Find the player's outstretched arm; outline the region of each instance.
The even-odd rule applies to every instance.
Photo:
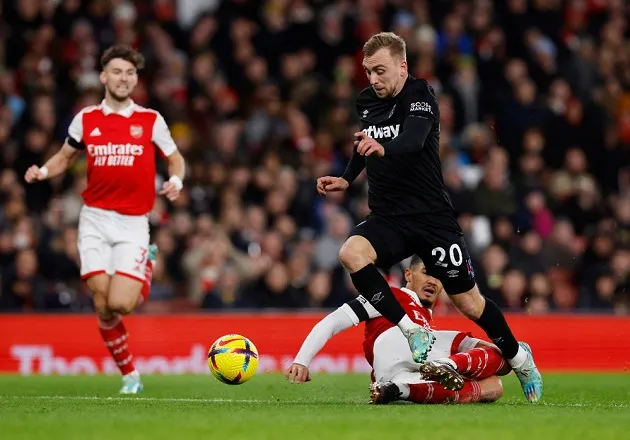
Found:
[[[167,157],[168,167],[168,172],[170,177],[177,176],[183,181],[185,176],[185,159],[179,151],[175,151],[174,153]]]
[[[164,184],[159,194],[165,196],[172,201],[177,199],[183,187],[183,182],[185,174],[185,160],[179,151],[176,150],[170,155],[166,159],[168,163],[168,172],[170,177],[168,181],[164,183]]]
[[[347,166],[342,176],[340,176],[350,184],[352,184],[364,169],[366,165],[365,159],[357,150],[356,146],[356,142],[353,151],[353,153]]]
[[[308,367],[313,359],[331,338],[337,334],[353,326],[354,322],[341,307],[329,314],[315,325],[304,341],[293,363],[284,376],[292,383],[302,383],[310,381],[310,377]]]
[[[46,162],[41,168],[37,165],[33,165],[26,171],[24,179],[27,183],[31,183],[55,177],[65,172],[70,165],[79,154],[80,150],[70,146],[66,141],[61,149]]]
[[[317,180],[317,190],[320,195],[325,196],[330,192],[345,191],[350,186],[363,170],[365,167],[365,160],[357,151],[356,147],[355,147],[351,158],[342,176],[340,177],[327,176],[321,177]]]

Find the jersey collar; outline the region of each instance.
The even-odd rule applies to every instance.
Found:
[[[432,314],[433,310],[424,306],[420,303],[420,301],[416,292],[412,290],[405,287],[401,287],[400,289],[412,297],[421,307],[425,307],[429,312],[432,317]]]
[[[124,117],[129,118],[134,111],[136,105],[133,100],[130,100],[130,104],[125,108],[121,110],[116,111],[107,105],[105,99],[101,103],[102,110],[105,115],[114,114],[118,114]]]

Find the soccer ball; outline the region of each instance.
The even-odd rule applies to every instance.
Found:
[[[237,334],[228,334],[217,339],[210,348],[208,354],[208,363],[210,370],[215,377],[222,382],[232,385],[241,384],[251,379],[257,371],[258,365],[258,352],[254,344],[246,338]]]

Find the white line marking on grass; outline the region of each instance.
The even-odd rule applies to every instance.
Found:
[[[587,403],[547,403],[544,402],[540,403],[544,406],[565,407],[582,407],[605,408],[626,408],[630,405],[623,403],[595,403],[591,404]]]
[[[505,405],[509,406],[528,407],[535,407],[539,406],[548,407],[572,407],[595,408],[626,408],[630,406],[625,403],[568,403],[548,402],[544,402],[535,403],[531,404],[523,402],[524,403],[506,403]]]
[[[70,396],[57,395],[53,396],[0,396],[0,399],[33,400],[77,400],[100,401],[145,401],[168,402],[181,402],[204,403],[300,403],[300,401],[277,400],[243,399],[209,398],[179,398],[145,397],[138,397],[134,396],[124,397],[87,396]]]
[[[272,399],[240,399],[218,398],[179,398],[157,397],[141,397],[137,396],[119,397],[95,396],[71,396],[57,395],[49,396],[35,395],[31,396],[25,395],[23,396],[0,396],[0,400],[4,399],[23,400],[61,400],[106,401],[125,401],[172,402],[195,403],[245,403],[288,404],[314,404],[318,403],[325,404],[338,404],[359,405],[360,403],[343,401],[335,402],[325,401],[319,402],[315,401]],[[568,403],[542,402],[537,404],[513,403],[507,403],[506,406],[533,407],[541,406],[546,407],[565,407],[588,408],[628,408],[630,405],[625,403]]]

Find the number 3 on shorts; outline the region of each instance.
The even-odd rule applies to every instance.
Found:
[[[142,248],[140,249],[141,253],[140,258],[135,260],[135,261],[137,264],[141,264],[145,262],[147,255],[148,251],[146,248]]]
[[[463,255],[461,249],[459,245],[455,243],[449,247],[449,255],[451,263],[455,266],[460,266],[463,262]],[[442,247],[437,247],[432,250],[431,255],[434,256],[439,254],[439,257],[436,263],[437,266],[443,267],[447,267],[449,265],[444,262],[446,255],[446,250]]]

